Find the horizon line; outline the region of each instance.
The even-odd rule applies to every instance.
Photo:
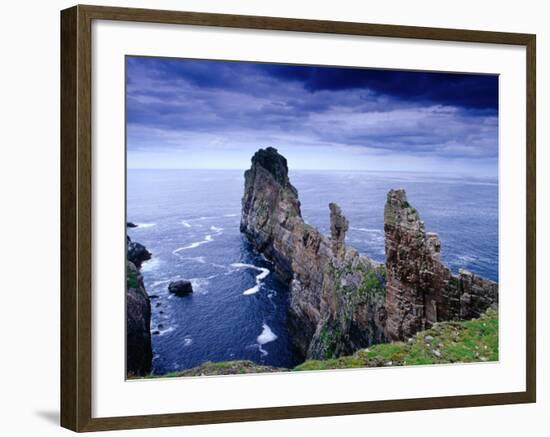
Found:
[[[476,175],[469,173],[459,173],[440,171],[434,171],[428,170],[424,171],[414,170],[379,170],[367,169],[363,170],[353,169],[326,169],[296,168],[288,168],[289,172],[295,171],[328,172],[340,172],[363,173],[408,173],[429,174],[446,175],[465,176],[485,178],[491,178],[498,179],[498,174],[494,175],[490,175],[484,174]],[[175,167],[127,167],[126,170],[168,170],[172,171],[176,170],[199,171],[245,171],[249,169],[249,167],[237,168],[197,168]]]

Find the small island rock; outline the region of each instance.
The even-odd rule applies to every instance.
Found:
[[[178,296],[185,296],[193,292],[193,290],[191,282],[187,280],[176,280],[178,281],[173,281],[169,283],[168,290],[169,292],[174,294]]]

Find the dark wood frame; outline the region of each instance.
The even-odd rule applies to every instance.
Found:
[[[80,5],[61,11],[61,425],[77,432],[87,431],[185,425],[343,415],[535,402],[536,396],[536,159],[535,151],[536,131],[535,119],[536,107],[536,36],[531,34],[510,33],[388,25],[265,17],[88,6]],[[275,30],[340,34],[515,45],[526,47],[527,134],[526,139],[527,174],[526,297],[527,301],[526,348],[526,390],[522,392],[312,405],[186,413],[97,418],[91,418],[92,397],[91,262],[92,258],[91,177],[91,28],[92,20],[109,20]]]

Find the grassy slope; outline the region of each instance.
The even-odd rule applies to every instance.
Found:
[[[295,371],[353,368],[407,365],[417,365],[465,362],[498,361],[498,312],[490,310],[478,319],[459,322],[444,322],[436,324],[430,329],[419,333],[407,342],[397,342],[377,345],[357,351],[354,355],[324,360],[309,360],[294,368]]]
[[[259,373],[280,372],[289,370],[285,368],[278,368],[257,364],[247,360],[234,360],[236,361],[206,362],[199,366],[189,369],[161,375],[150,375],[150,377],[172,377],[212,375],[229,375],[236,374]]]

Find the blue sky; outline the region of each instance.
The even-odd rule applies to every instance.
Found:
[[[134,57],[127,57],[127,148],[129,168],[189,168],[244,169],[249,167],[252,154],[260,147],[273,146],[288,158],[290,169],[312,169],[443,172],[459,175],[497,176],[498,168],[498,77],[489,75],[440,73],[367,69]]]

